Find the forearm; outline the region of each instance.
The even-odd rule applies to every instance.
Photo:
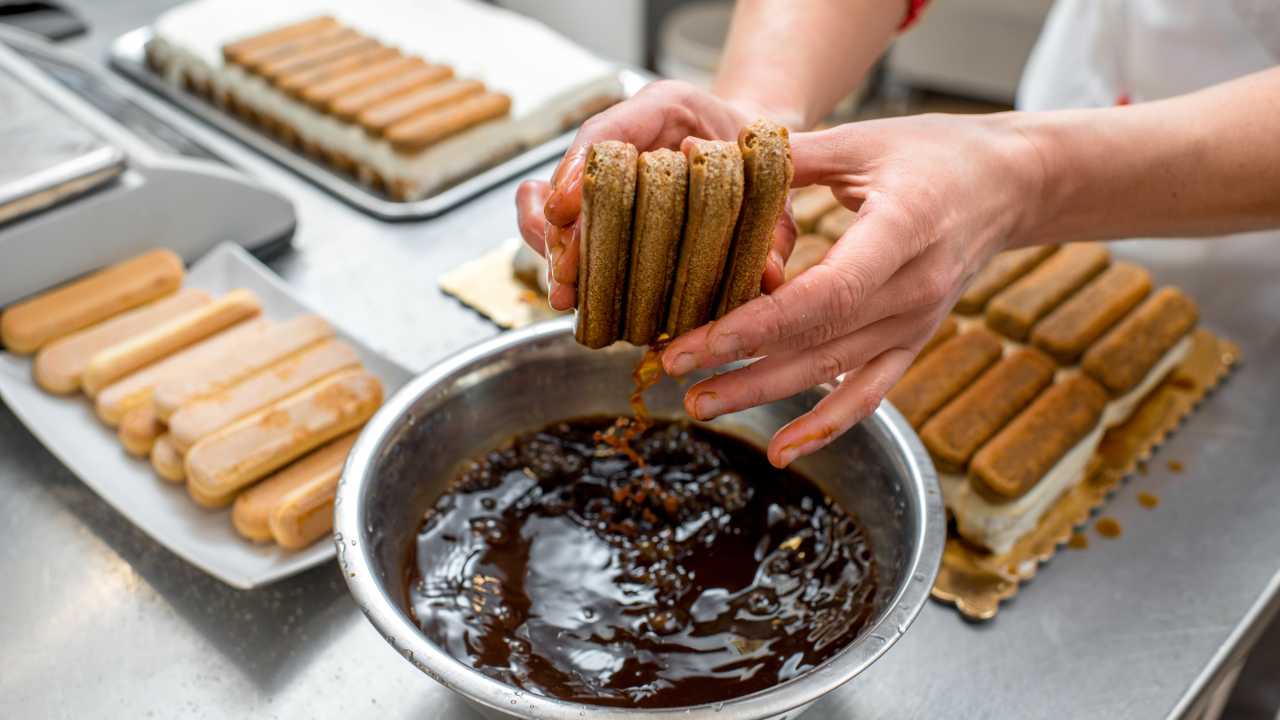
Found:
[[[808,129],[830,113],[837,103],[856,88],[879,56],[885,51],[908,6],[904,0],[738,0],[714,89],[716,94],[754,112],[765,114],[796,129]]]
[[[1202,236],[1280,227],[1280,67],[1197,92],[1163,101],[1098,110],[1011,114],[1011,121],[1034,146],[1043,170],[1042,192],[1026,232],[1012,241],[1017,244],[1149,236]]]

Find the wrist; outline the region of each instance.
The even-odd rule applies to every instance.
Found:
[[[1009,187],[1013,188],[1014,195],[1010,207],[1014,209],[1006,246],[1011,249],[1019,247],[1056,241],[1052,231],[1058,216],[1063,192],[1059,144],[1050,124],[1042,121],[1047,113],[1008,112],[990,116],[1005,139],[1002,156]]]

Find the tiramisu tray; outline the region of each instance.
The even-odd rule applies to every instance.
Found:
[[[558,156],[568,145],[571,130],[587,117],[637,90],[645,79],[600,59],[532,20],[473,0],[386,0],[376,3],[334,3],[322,0],[270,4],[248,0],[193,0],[162,14],[152,25],[119,38],[111,52],[116,68],[364,210],[391,219],[429,216],[512,175]]]

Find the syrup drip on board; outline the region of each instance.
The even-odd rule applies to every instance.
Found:
[[[1122,527],[1118,521],[1108,516],[1098,518],[1095,524],[1095,528],[1099,535],[1108,539],[1114,539],[1122,536]]]
[[[1152,493],[1144,491],[1138,493],[1137,499],[1141,506],[1147,509],[1154,509],[1159,505],[1160,501],[1159,497]]]

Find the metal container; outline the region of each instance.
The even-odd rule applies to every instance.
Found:
[[[713,705],[655,710],[633,710],[571,703],[526,692],[488,677],[449,656],[420,633],[407,613],[404,569],[412,539],[426,510],[447,487],[462,461],[485,452],[515,434],[571,417],[626,413],[639,349],[620,344],[605,350],[587,350],[574,342],[571,321],[564,319],[501,335],[461,352],[414,379],[393,396],[366,427],[347,461],[335,503],[335,539],[340,566],[356,602],[390,645],[431,678],[468,698],[492,717],[560,719],[693,720],[793,720],[811,704],[864,670],[903,634],[926,601],[941,555],[945,534],[944,513],[934,470],[922,445],[898,412],[887,405],[820,452],[796,463],[835,500],[858,516],[870,537],[881,579],[874,619],[854,642],[811,672],[764,691]],[[825,391],[816,388],[792,398],[716,420],[709,424],[763,446],[776,429],[814,404]],[[684,385],[668,379],[649,391],[645,397],[655,417],[680,417]]]

